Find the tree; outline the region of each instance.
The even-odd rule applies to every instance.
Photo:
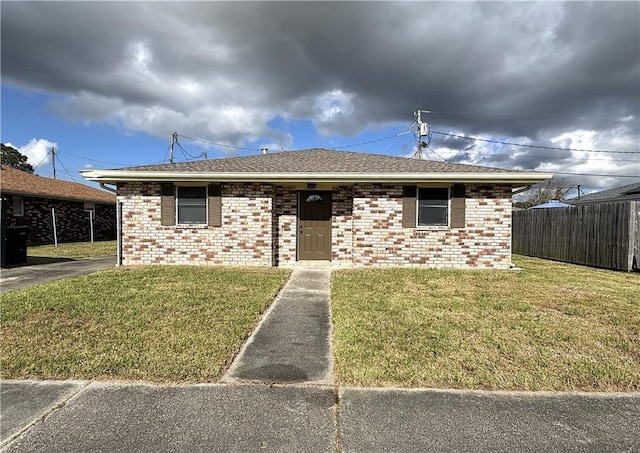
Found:
[[[532,186],[530,190],[524,193],[519,201],[515,202],[514,206],[525,209],[554,200],[559,201],[565,200],[567,196],[574,187],[570,185],[565,178],[554,178]]]
[[[1,144],[0,163],[17,169],[31,173],[34,173],[34,168],[27,161],[28,158],[22,154],[16,149],[10,146],[4,145],[6,144]]]

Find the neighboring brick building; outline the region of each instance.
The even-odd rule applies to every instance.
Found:
[[[508,269],[511,259],[511,208],[512,188],[549,179],[552,175],[360,153],[313,149],[193,162],[134,167],[115,170],[86,170],[81,173],[90,180],[117,184],[122,213],[122,232],[120,254],[122,264],[183,264],[289,266],[299,261],[322,260],[345,266],[393,266]]]
[[[59,243],[90,241],[91,235],[90,214],[93,218],[94,240],[112,240],[116,238],[116,198],[114,194],[77,183],[42,177],[3,165],[0,168],[0,192],[2,197],[3,215],[7,226],[25,225],[30,227],[28,245],[54,244],[53,214],[52,207],[55,213],[57,238]]]

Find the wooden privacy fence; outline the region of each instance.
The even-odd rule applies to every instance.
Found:
[[[626,201],[577,206],[568,208],[534,209],[514,212],[512,226],[512,249],[514,253],[566,262],[616,270],[637,271],[640,264],[640,201]]]

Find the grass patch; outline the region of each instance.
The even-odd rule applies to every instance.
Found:
[[[523,271],[458,271],[403,269],[367,270],[343,270],[334,272],[332,280],[332,308],[334,327],[335,375],[340,385],[528,390],[640,391],[640,275],[602,270],[526,257],[515,256],[514,261]]]
[[[159,382],[213,382],[219,378],[289,275],[286,270],[257,268],[223,268],[180,266],[150,266],[112,269],[88,275],[49,283],[7,293],[1,295],[0,340],[1,375],[5,378],[85,379],[141,380]]]
[[[55,258],[78,259],[111,255],[117,254],[117,241],[97,241],[93,243],[89,242],[63,243],[56,246],[54,245],[48,245],[28,247],[27,252],[29,264],[37,264],[47,258]]]

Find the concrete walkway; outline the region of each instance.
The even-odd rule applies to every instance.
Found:
[[[223,382],[301,383],[331,384],[333,380],[332,373],[332,353],[330,343],[331,328],[330,311],[330,277],[331,273],[330,269],[303,268],[294,270],[289,280],[268,311],[260,324],[243,348],[223,378]]]
[[[640,394],[534,393],[342,388],[337,391],[328,386],[242,384],[175,386],[171,387],[139,384],[71,382],[3,381],[0,386],[2,401],[0,423],[3,444],[7,452],[195,452],[214,451],[237,452],[406,452],[427,451],[450,452],[640,452]]]
[[[5,292],[23,288],[29,286],[46,282],[90,273],[116,266],[116,256],[107,256],[103,257],[64,261],[49,264],[45,264],[21,266],[10,268],[4,268],[0,270],[0,292]]]

